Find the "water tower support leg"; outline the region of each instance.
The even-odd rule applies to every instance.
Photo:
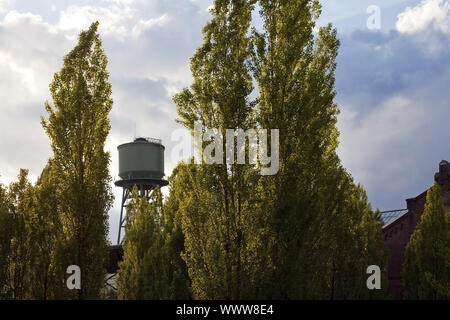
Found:
[[[129,188],[123,188],[122,200],[121,207],[119,224],[118,237],[117,244],[120,245],[121,243],[121,231],[124,226],[125,218],[124,213],[124,209],[126,206],[126,201],[128,200],[130,193],[128,189]]]

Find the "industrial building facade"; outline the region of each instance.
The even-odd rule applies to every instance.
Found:
[[[427,190],[413,198],[406,199],[407,209],[392,220],[387,221],[383,229],[384,242],[389,252],[389,257],[387,269],[387,274],[389,282],[388,293],[397,299],[403,299],[402,270],[406,246],[420,219],[423,212],[426,201]],[[435,175],[434,180],[441,186],[445,209],[450,211],[450,164],[444,160],[439,163],[439,170]]]

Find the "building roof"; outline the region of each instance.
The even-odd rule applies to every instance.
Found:
[[[384,222],[383,228],[389,225],[393,222],[400,218],[401,216],[405,215],[408,211],[408,209],[400,209],[396,210],[382,211],[381,214],[382,218]]]

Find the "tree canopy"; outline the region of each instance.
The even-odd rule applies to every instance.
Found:
[[[450,212],[445,210],[441,187],[435,182],[433,186],[428,190],[424,211],[416,228],[406,248],[403,270],[404,294],[406,299],[425,299],[429,300],[446,299],[450,299]]]

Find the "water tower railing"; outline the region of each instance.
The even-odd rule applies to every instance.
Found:
[[[145,139],[149,142],[158,144],[162,145],[162,139],[160,139],[149,137],[142,137]]]

